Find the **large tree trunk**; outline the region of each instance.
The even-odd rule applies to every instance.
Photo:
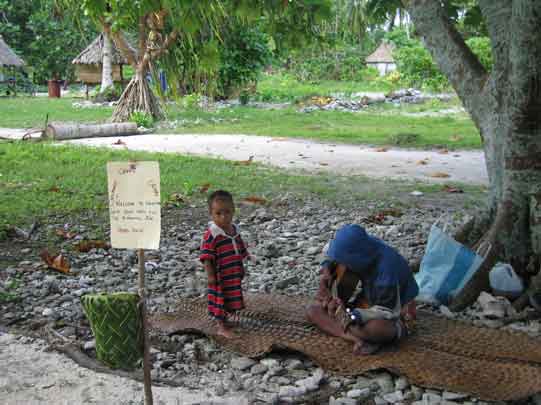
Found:
[[[111,37],[105,29],[102,35],[103,35],[103,43],[102,66],[102,77],[101,82],[100,93],[102,93],[108,88],[114,85],[113,81],[112,58],[112,50],[113,50]]]
[[[488,288],[488,272],[496,260],[505,260],[511,263],[519,273],[525,273],[528,263],[537,263],[539,253],[532,247],[532,225],[530,221],[530,196],[541,182],[541,69],[541,0],[479,0],[480,6],[488,26],[494,60],[493,72],[487,73],[450,21],[439,1],[429,0],[409,0],[407,4],[411,17],[427,48],[450,81],[479,130],[482,137],[489,179],[488,213],[492,221],[490,228],[482,238],[492,244],[492,250],[483,266],[454,302],[453,309],[461,309],[475,300],[480,290]]]

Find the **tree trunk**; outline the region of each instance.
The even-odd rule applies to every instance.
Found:
[[[492,250],[484,264],[452,305],[454,310],[462,309],[474,301],[481,290],[488,288],[488,273],[495,261],[504,260],[512,264],[518,272],[524,274],[534,252],[532,245],[532,225],[530,221],[530,195],[541,181],[541,70],[541,0],[480,0],[479,3],[487,24],[491,41],[494,64],[491,72],[487,73],[450,21],[440,2],[429,0],[411,0],[406,3],[411,17],[426,46],[443,72],[447,76],[479,130],[483,143],[489,179],[488,212],[493,223],[482,239],[492,244]]]
[[[112,57],[112,52],[113,48],[112,45],[112,41],[106,29],[101,35],[103,35],[103,43],[102,66],[102,77],[101,82],[100,93],[102,93],[108,88],[114,86],[113,80]]]
[[[150,115],[155,119],[160,119],[164,117],[159,101],[154,94],[147,81],[143,69],[139,68],[123,92],[113,113],[112,122],[120,122],[129,120],[131,116],[134,112],[142,112]]]

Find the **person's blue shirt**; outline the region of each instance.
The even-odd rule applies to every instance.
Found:
[[[346,265],[350,271],[358,274],[363,284],[363,295],[368,301],[370,305],[380,305],[393,309],[397,306],[399,297],[401,306],[407,304],[417,296],[419,289],[407,262],[396,250],[379,239],[366,233],[364,228],[358,225],[345,225],[336,232],[335,238],[331,241],[326,255],[328,259]]]

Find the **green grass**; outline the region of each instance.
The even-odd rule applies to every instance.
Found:
[[[0,193],[3,197],[0,213],[0,234],[10,225],[24,226],[51,215],[68,215],[86,212],[107,213],[106,162],[111,161],[142,160],[154,160],[160,163],[162,203],[167,203],[173,193],[180,193],[189,199],[205,199],[205,194],[200,193],[201,186],[210,183],[210,190],[221,188],[228,189],[238,198],[255,195],[271,200],[286,193],[299,197],[314,195],[327,200],[332,204],[343,202],[357,205],[360,200],[380,201],[384,205],[389,199],[401,204],[405,196],[415,188],[430,193],[440,191],[442,186],[394,181],[371,180],[360,176],[345,177],[326,174],[312,175],[294,174],[254,164],[246,166],[223,160],[165,154],[95,149],[72,146],[55,146],[48,144],[17,143],[0,143]],[[479,188],[470,187],[465,197],[477,198]]]
[[[316,111],[308,113],[299,113],[295,107],[273,110],[268,110],[249,107],[236,107],[209,112],[198,110],[182,110],[174,107],[169,110],[170,126],[159,130],[164,133],[172,133],[243,134],[312,139],[317,141],[380,145],[394,144],[394,139],[400,134],[416,134],[415,141],[407,146],[412,147],[446,147],[450,149],[465,148],[480,148],[481,144],[478,132],[471,120],[453,116],[429,117],[415,117],[396,114],[386,114],[366,112],[357,113],[330,111]]]
[[[457,98],[448,103],[432,100],[422,104],[405,104],[398,107],[388,103],[373,105],[359,113],[331,111],[316,111],[303,114],[297,110],[302,104],[296,104],[283,109],[270,110],[251,107],[235,107],[213,111],[182,108],[183,102],[168,105],[168,122],[162,125],[158,132],[167,133],[243,134],[312,139],[318,141],[425,148],[434,147],[445,147],[451,149],[465,148],[469,149],[482,147],[479,134],[470,118],[464,113],[441,116],[412,116],[408,114],[437,111],[461,106]],[[82,100],[71,98],[50,99],[45,97],[17,97],[13,98],[0,98],[0,127],[16,127],[23,128],[43,126],[47,113],[50,121],[103,122],[111,117],[112,109],[108,107],[92,108],[74,108],[73,102]],[[272,100],[289,99],[301,100],[315,94],[322,95],[338,92],[348,93],[365,90],[370,85],[351,82],[322,82],[316,85],[299,83],[284,75],[267,76],[260,84],[259,90],[272,92]]]
[[[160,163],[162,198],[164,203],[172,193],[178,193],[188,196],[199,193],[199,189],[203,184],[210,183],[212,189],[226,188],[240,195],[258,194],[264,196],[279,192],[284,189],[307,190],[314,192],[324,191],[324,182],[311,181],[302,176],[291,176],[256,165],[241,166],[229,161],[190,157],[171,154],[157,154],[64,146],[58,147],[47,144],[5,143],[0,145],[0,192],[3,196],[0,214],[0,228],[9,224],[13,225],[35,217],[91,209],[102,210],[106,208],[106,161],[123,161],[132,159],[143,160],[156,160]]]
[[[300,82],[291,75],[278,73],[271,75],[263,75],[261,79],[258,83],[256,98],[265,101],[293,101],[316,95],[326,96],[336,93],[343,93],[347,95],[358,92],[387,92],[393,88],[389,85],[378,82],[353,82],[324,80],[314,83]]]
[[[112,114],[112,108],[108,107],[92,108],[76,108],[71,104],[84,99],[77,99],[66,97],[62,98],[34,97],[18,97],[9,98],[5,97],[0,97],[0,127],[19,128],[43,127],[47,113],[49,122],[55,121],[94,122],[103,122],[110,118]]]

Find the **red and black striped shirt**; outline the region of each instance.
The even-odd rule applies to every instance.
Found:
[[[244,269],[243,260],[249,256],[245,245],[235,225],[234,228],[236,233],[234,236],[228,235],[220,228],[212,222],[203,236],[201,247],[200,259],[202,262],[208,260],[212,261],[215,267],[217,283],[208,285],[208,306],[209,314],[217,319],[224,320],[228,312],[231,312],[243,309],[244,305],[241,282],[244,275]]]

